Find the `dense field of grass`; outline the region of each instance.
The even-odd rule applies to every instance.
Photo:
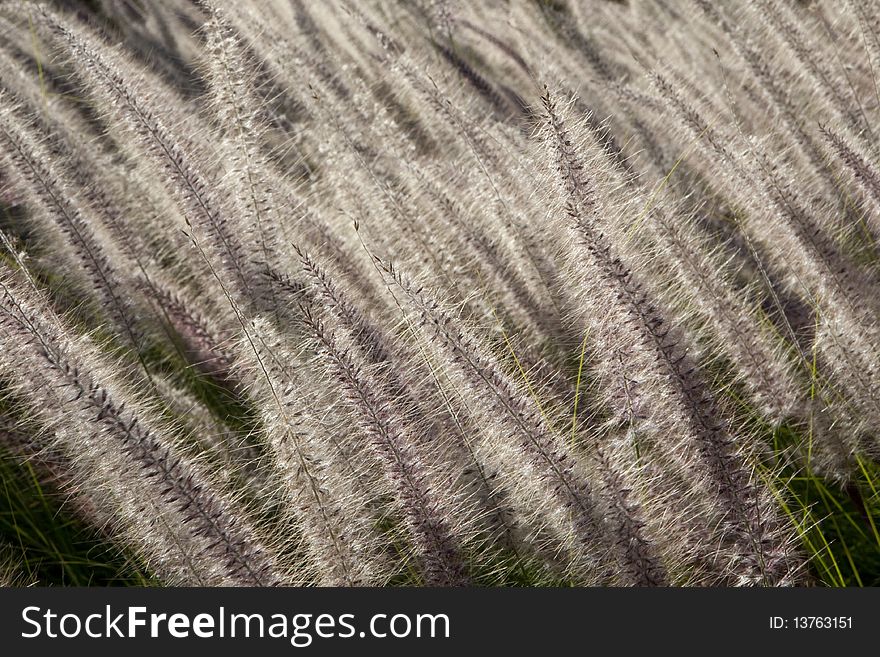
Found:
[[[880,245],[880,8],[871,2],[651,0],[331,0],[0,2],[0,581],[16,585],[237,585],[880,586]]]

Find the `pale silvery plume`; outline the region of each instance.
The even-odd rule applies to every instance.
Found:
[[[878,330],[871,294],[865,294],[872,286],[866,275],[844,256],[817,224],[814,214],[820,210],[799,188],[790,171],[780,162],[769,157],[759,142],[748,141],[745,154],[734,148],[736,137],[707,121],[698,108],[688,102],[663,75],[654,72],[649,77],[683,132],[696,141],[696,150],[709,167],[724,163],[725,173],[717,177],[717,183],[740,207],[737,212],[738,224],[749,243],[760,246],[762,255],[784,276],[782,283],[793,294],[801,298],[818,320],[820,329],[814,346],[831,369],[829,378],[834,386],[846,391],[846,396],[859,408],[860,420],[873,427],[879,420],[877,362],[880,357]],[[851,416],[850,410],[842,409],[842,413]]]
[[[72,244],[77,263],[85,275],[88,285],[94,289],[103,308],[108,309],[115,328],[135,350],[139,349],[140,336],[134,325],[133,314],[125,290],[131,283],[117,273],[113,264],[114,251],[91,216],[91,211],[60,172],[64,167],[64,162],[54,158],[36,133],[19,114],[16,103],[0,89],[0,138],[4,146],[6,160],[11,163],[10,169],[18,174],[19,184],[28,191],[25,198],[32,208],[32,216],[46,222],[42,230],[46,233],[55,230]]]
[[[112,367],[87,338],[72,337],[38,294],[5,266],[0,287],[0,321],[4,325],[2,351],[5,369],[16,377],[14,388],[26,392],[30,410],[51,433],[55,447],[73,463],[78,484],[107,494],[115,506],[114,521],[150,566],[169,580],[192,585],[242,584],[261,585],[280,583],[280,571],[262,537],[232,497],[223,494],[198,465],[183,456],[154,412],[121,384]]]
[[[565,206],[555,211],[567,213],[572,239],[571,264],[577,283],[568,291],[577,299],[578,319],[602,354],[597,365],[608,403],[625,426],[633,426],[649,452],[675,461],[707,505],[709,529],[723,517],[722,542],[719,557],[730,560],[730,572],[736,572],[739,582],[753,584],[786,582],[792,578],[794,560],[782,518],[772,513],[774,502],[753,481],[744,455],[748,450],[747,437],[732,435],[727,420],[711,395],[697,363],[682,344],[684,337],[634,273],[622,261],[615,246],[602,231],[598,216],[614,210],[600,191],[603,181],[581,156],[579,140],[570,131],[548,90],[542,98],[546,114],[543,139],[550,147]]]
[[[350,501],[355,494],[344,485],[331,485],[334,469],[327,467],[321,455],[313,451],[307,432],[304,436],[298,412],[285,397],[296,393],[289,366],[278,359],[286,341],[265,324],[258,324],[250,315],[260,299],[252,293],[257,283],[251,264],[255,262],[236,228],[238,219],[220,191],[212,188],[193,161],[194,155],[182,147],[176,134],[162,122],[152,105],[148,89],[138,82],[135,65],[88,33],[51,14],[42,11],[40,18],[69,50],[80,75],[92,93],[107,100],[113,128],[134,138],[134,146],[155,163],[181,205],[195,249],[215,280],[242,335],[236,351],[239,368],[248,373],[248,395],[258,406],[268,444],[289,490],[288,511],[304,532],[313,576],[326,583],[345,584],[382,581],[387,575],[373,568],[381,555],[361,545],[376,535],[368,526],[370,517],[360,513],[362,506]]]
[[[519,383],[510,376],[460,320],[456,321],[425,288],[415,286],[389,264],[383,264],[389,280],[397,286],[405,303],[402,308],[418,331],[418,337],[435,356],[443,372],[461,389],[483,397],[485,401],[471,407],[481,425],[480,435],[474,437],[474,448],[480,459],[496,470],[510,492],[510,502],[527,526],[539,528],[543,525],[565,553],[573,576],[583,582],[607,581],[610,576],[607,561],[609,549],[599,527],[594,497],[590,483],[563,439],[546,421],[540,408]],[[510,434],[517,437],[512,442],[503,438]]]

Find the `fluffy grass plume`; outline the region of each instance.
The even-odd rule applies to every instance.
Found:
[[[877,146],[880,13],[870,2],[574,0],[417,0],[74,2],[1,1],[0,8],[0,468],[8,494],[0,504],[0,583],[27,584],[342,585],[850,586],[880,584],[880,151]]]

